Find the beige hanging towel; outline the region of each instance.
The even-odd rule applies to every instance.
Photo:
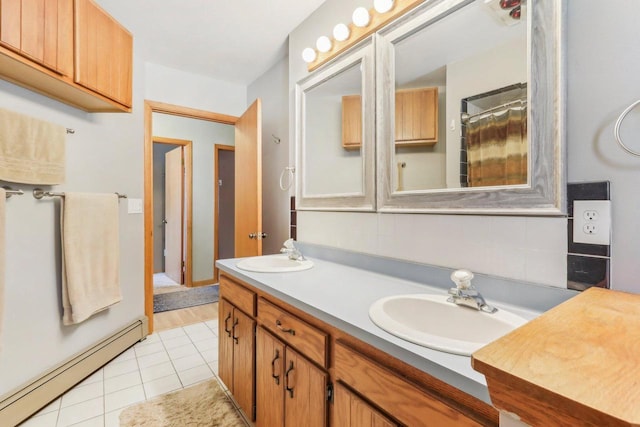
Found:
[[[0,180],[28,184],[51,185],[62,184],[65,180],[65,150],[66,128],[4,109],[0,109]]]
[[[4,249],[5,241],[5,207],[6,193],[4,189],[0,187],[0,353],[2,350],[2,327],[5,309],[4,308],[4,287],[5,273],[4,269],[5,265],[5,247]]]
[[[61,203],[62,272],[63,324],[69,325],[78,323],[122,300],[119,279],[119,238],[118,195],[111,194],[76,193],[66,191]]]

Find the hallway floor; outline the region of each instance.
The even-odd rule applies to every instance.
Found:
[[[218,341],[217,331],[218,323],[217,319],[152,333],[145,340],[136,344],[22,424],[21,427],[64,427],[68,426],[81,427],[119,427],[119,415],[126,407],[194,384],[214,377],[217,373]]]

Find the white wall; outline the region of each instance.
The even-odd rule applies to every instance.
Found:
[[[566,288],[566,218],[542,218],[400,214],[313,212],[298,212],[298,240],[420,262],[458,268],[469,268],[477,272]],[[290,119],[293,124],[295,83],[309,74],[300,54],[304,47],[313,46],[318,36],[329,33],[338,21],[348,22],[355,7],[360,6],[370,7],[369,1],[361,0],[328,0],[290,34],[289,56],[290,60],[289,71]],[[290,132],[292,144],[294,140],[294,128]]]
[[[289,191],[280,190],[279,183],[280,175],[284,168],[294,164],[289,162],[289,126],[287,90],[288,84],[288,58],[284,58],[261,76],[248,87],[247,105],[251,104],[257,98],[261,98],[262,102],[262,174],[263,196],[262,202],[263,230],[269,235],[263,242],[263,254],[278,253],[283,243],[289,236]],[[274,141],[274,135],[280,139],[280,144]]]
[[[34,186],[0,182],[25,191],[25,195],[8,200],[6,212],[6,267],[4,300],[0,300],[0,314],[3,318],[3,330],[0,334],[0,396],[106,336],[144,314],[143,275],[143,216],[139,214],[127,214],[127,201],[120,201],[120,281],[123,301],[75,326],[63,326],[61,320],[61,265],[59,215],[59,199],[36,200],[30,195]],[[75,129],[75,134],[66,136],[66,182],[62,185],[42,187],[53,191],[122,192],[133,198],[143,198],[143,118],[142,97],[144,84],[141,62],[136,59],[133,86],[133,114],[111,113],[89,114],[4,81],[0,81],[0,107]]]
[[[215,210],[214,183],[215,172],[214,153],[215,144],[228,145],[235,145],[235,126],[208,121],[157,113],[153,113],[153,136],[181,139],[192,141],[193,158],[192,171],[193,175],[192,250],[192,277],[193,281],[213,280],[214,242],[216,238],[214,234],[214,214]],[[163,217],[155,217],[153,222],[157,225]]]

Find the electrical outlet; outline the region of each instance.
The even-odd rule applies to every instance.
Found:
[[[611,203],[607,200],[575,200],[574,205],[573,232],[573,242],[580,243],[606,245],[610,245],[611,225]]]

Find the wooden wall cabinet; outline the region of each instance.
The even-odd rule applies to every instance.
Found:
[[[91,0],[0,0],[0,77],[11,82],[89,112],[130,112],[132,104],[132,35]]]
[[[398,90],[395,94],[395,134],[396,146],[407,145],[417,145],[430,146],[437,143],[438,135],[438,87],[429,87],[416,89]]]
[[[359,149],[362,144],[362,110],[361,95],[348,95],[342,97],[342,144],[344,149]]]
[[[238,284],[225,277],[221,277],[220,284],[219,323],[219,377],[226,385],[245,414],[253,420],[255,403],[255,336],[256,322],[252,316],[255,311],[255,294]]]

